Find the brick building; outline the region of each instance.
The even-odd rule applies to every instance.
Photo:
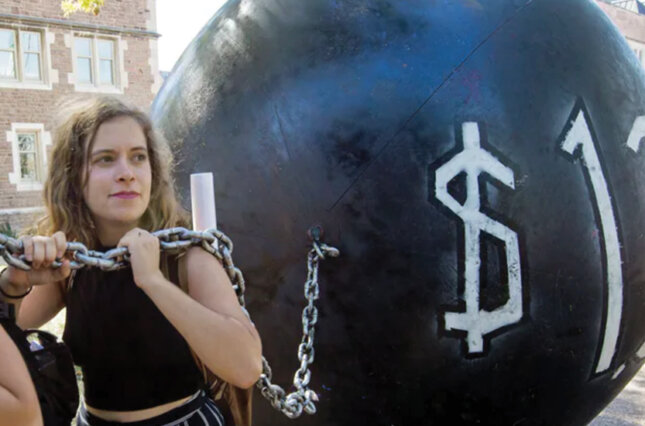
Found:
[[[76,13],[65,19],[60,8],[60,0],[0,0],[0,230],[8,223],[15,232],[30,223],[34,217],[42,214],[42,186],[47,167],[47,155],[51,146],[54,106],[61,98],[102,94],[110,94],[121,97],[147,111],[162,82],[158,68],[155,0],[108,0],[98,16]]]

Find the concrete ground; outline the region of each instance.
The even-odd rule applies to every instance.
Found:
[[[645,369],[641,369],[610,405],[605,408],[588,426],[636,426],[645,425]]]

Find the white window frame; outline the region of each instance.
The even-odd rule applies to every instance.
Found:
[[[14,68],[14,74],[17,76],[13,78],[4,77],[0,77],[0,80],[9,81],[19,81],[20,69],[19,71],[18,57],[20,56],[19,51],[19,42],[15,41],[16,37],[19,37],[18,31],[14,29],[0,27],[0,31],[11,31],[14,35],[15,46],[14,49],[10,49],[0,48],[0,51],[5,52],[9,52],[13,53],[14,58],[13,62]]]
[[[9,173],[8,177],[11,184],[15,185],[17,191],[38,191],[43,189],[43,185],[47,172],[47,162],[46,147],[51,145],[51,133],[46,131],[43,123],[11,123],[11,130],[7,132],[7,140],[11,145],[12,149],[13,171]],[[26,181],[21,179],[20,158],[20,153],[18,141],[18,133],[37,133],[37,138],[36,143],[37,181]]]
[[[117,48],[115,40],[101,37],[95,38],[96,50],[96,67],[99,73],[96,75],[97,85],[107,85],[100,82],[101,78],[101,62],[104,60],[111,60],[111,73],[113,82],[107,86],[117,86],[117,71],[116,66]],[[110,41],[112,44],[112,57],[108,59],[100,56],[100,50],[98,45],[100,41]]]
[[[114,37],[90,33],[75,32],[69,36],[67,45],[72,49],[72,67],[73,71],[69,76],[69,82],[74,85],[75,91],[80,92],[124,94],[124,87],[127,87],[127,75],[124,69],[124,51],[127,47],[126,42],[117,36]],[[78,38],[86,38],[91,40],[91,83],[79,82],[77,80],[78,71],[77,66],[77,60],[78,56],[75,47],[75,40]],[[113,84],[100,84],[100,61],[98,45],[98,40],[104,40],[111,41],[113,45],[112,70]]]
[[[95,65],[95,61],[96,61],[93,47],[94,43],[92,37],[84,37],[74,36],[74,62],[76,66],[75,71],[77,71],[74,75],[78,76],[78,60],[82,58],[83,59],[89,59],[90,65],[90,83],[78,81],[78,85],[94,85],[94,81],[96,80]],[[76,50],[76,43],[77,39],[84,39],[89,40],[90,44],[90,56],[80,55]]]
[[[16,38],[16,47],[14,50],[14,62],[16,77],[12,79],[8,78],[0,78],[0,88],[28,89],[43,90],[52,90],[52,81],[57,82],[57,72],[51,68],[50,53],[50,46],[54,40],[54,34],[47,31],[47,29],[19,26],[6,26],[0,25],[0,30],[13,31]],[[34,53],[32,52],[25,52],[22,48],[22,32],[38,33],[40,37],[40,59],[39,63],[41,79],[37,80],[25,79],[23,63],[25,53]]]
[[[21,81],[30,82],[36,82],[40,83],[44,81],[44,71],[43,56],[44,56],[42,52],[44,44],[44,38],[42,32],[36,31],[32,31],[20,30],[19,33],[20,40],[19,45],[21,53],[20,58],[21,77]],[[38,61],[40,78],[36,80],[27,78],[25,71],[25,66],[24,62],[26,54],[37,54],[39,59]],[[39,43],[40,51],[30,51],[26,50],[26,47],[22,45],[22,35],[25,33],[29,33],[38,35],[39,39]]]
[[[18,153],[19,161],[22,165],[22,156],[26,154],[29,155],[33,155],[34,168],[33,172],[34,174],[34,178],[29,180],[30,183],[38,182],[42,182],[43,179],[42,174],[42,167],[40,167],[42,154],[39,148],[41,141],[40,132],[32,130],[29,131],[21,130],[16,132],[18,143]],[[21,136],[28,136],[33,139],[33,150],[22,150],[20,146],[21,140]],[[21,174],[20,179],[27,181],[27,179],[22,175],[22,166],[21,169]]]

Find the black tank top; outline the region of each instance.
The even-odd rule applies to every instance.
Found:
[[[132,271],[130,267],[118,271],[106,272],[96,268],[86,268],[76,271],[72,287],[66,294],[66,323],[63,339],[70,349],[75,363],[82,368],[85,400],[92,407],[105,410],[125,411],[144,409],[177,400],[192,394],[202,387],[204,381],[185,340],[148,297],[134,282]],[[169,269],[176,271],[177,258],[172,256],[169,260]],[[107,248],[98,248],[103,252]]]

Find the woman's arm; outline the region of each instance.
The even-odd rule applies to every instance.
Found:
[[[247,388],[256,383],[262,371],[262,346],[260,337],[253,323],[242,310],[227,274],[223,267],[215,257],[199,247],[191,247],[185,257],[180,259],[179,270],[181,279],[188,284],[189,295],[195,300],[215,313],[218,321],[209,324],[211,329],[204,328],[199,331],[204,334],[203,338],[209,345],[203,357],[195,348],[196,353],[212,371],[217,372],[217,365],[228,366],[233,372],[236,366],[241,369],[238,387]],[[216,348],[225,349],[224,362],[214,358],[212,351]],[[219,334],[209,334],[222,332],[223,341],[218,341]],[[226,347],[227,342],[233,346]]]
[[[189,294],[185,294],[182,290],[163,276],[159,268],[159,239],[142,229],[134,228],[122,237],[118,245],[128,247],[134,280],[185,339],[203,363],[222,379],[240,388],[250,388],[258,379],[262,370],[260,338],[254,326],[243,312],[237,301],[233,288],[223,268],[215,258],[199,247],[192,247],[186,253],[185,268],[180,261],[180,275],[184,267]]]
[[[141,287],[166,317],[178,330],[205,365],[224,380],[240,388],[249,388],[257,381],[262,371],[262,350],[260,338],[254,326],[241,309],[227,274],[215,257],[198,247],[191,247],[181,261],[179,271],[183,281],[188,283],[189,298],[183,291],[160,275],[153,279],[142,283]]]
[[[14,299],[0,296],[5,302],[13,304],[16,313],[18,325],[23,329],[40,327],[52,318],[64,307],[64,303],[62,286],[64,282],[53,282],[55,283],[34,286],[31,292],[23,298]],[[6,293],[14,295],[23,294],[27,291],[28,287],[20,286],[13,286],[8,280],[9,273],[3,273],[0,277],[0,286]]]
[[[0,326],[0,370],[0,426],[30,425],[39,426],[43,424],[37,394],[26,365],[19,351],[2,326]]]
[[[24,298],[17,316],[17,322],[20,327],[24,329],[31,328],[39,328],[56,316],[56,315],[65,305],[63,294],[63,288],[64,282],[56,282],[49,284],[36,286],[29,295]]]
[[[0,289],[8,295],[17,296],[25,294],[33,287],[30,293],[23,298],[11,298],[0,294],[0,298],[14,305],[18,324],[24,328],[34,328],[39,327],[55,316],[64,307],[63,286],[71,272],[69,259],[63,259],[63,266],[55,270],[48,266],[57,258],[62,259],[65,254],[66,246],[66,236],[60,231],[50,236],[26,236],[19,238],[22,242],[26,259],[31,262],[31,271],[24,271],[10,266],[0,274]]]

